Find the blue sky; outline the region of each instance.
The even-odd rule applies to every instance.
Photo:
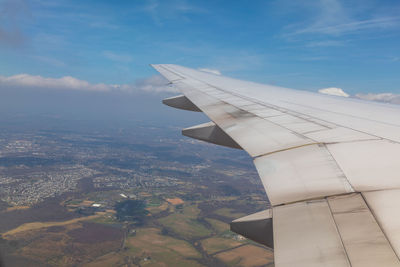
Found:
[[[217,1],[159,0],[110,1],[0,0],[0,76],[7,77],[21,74],[38,75],[44,78],[57,78],[68,76],[93,84],[137,84],[138,80],[156,75],[155,71],[149,67],[149,63],[173,63],[195,68],[205,68],[216,69],[229,76],[287,87],[310,90],[328,87],[339,87],[351,94],[373,92],[385,92],[400,93],[400,1],[357,0],[353,1],[325,0],[303,1],[283,0],[261,1]]]

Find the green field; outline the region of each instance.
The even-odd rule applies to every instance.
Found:
[[[197,216],[199,212],[198,208],[195,206],[188,206],[184,208],[182,213],[174,213],[166,217],[160,219],[159,222],[165,227],[169,230],[174,232],[177,235],[182,237],[186,239],[190,239],[204,237],[212,234],[212,230],[207,228],[201,223],[197,220]]]

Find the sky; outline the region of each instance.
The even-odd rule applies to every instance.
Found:
[[[37,102],[55,108],[46,102],[63,100],[61,91],[72,91],[70,99],[79,98],[84,90],[84,98],[114,95],[123,98],[133,98],[141,104],[140,97],[174,93],[173,88],[165,86],[165,81],[148,65],[154,63],[171,63],[199,69],[210,69],[231,77],[298,89],[316,91],[322,88],[340,88],[349,95],[372,99],[400,100],[400,1],[359,0],[316,0],[222,1],[156,0],[108,1],[0,0],[0,96],[9,109],[20,99],[36,96]],[[58,90],[60,96],[58,100],[47,96]]]

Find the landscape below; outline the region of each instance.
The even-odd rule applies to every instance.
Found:
[[[239,266],[273,266],[273,252],[228,230],[231,220],[268,208],[268,201],[250,158],[242,151],[215,146],[182,137],[176,127],[159,128],[147,123],[134,122],[131,127],[116,129],[112,127],[96,131],[88,127],[63,127],[63,122],[57,122],[58,127],[38,128],[14,126],[23,124],[4,123],[0,133],[0,256],[4,266]],[[55,125],[53,120],[47,125]]]

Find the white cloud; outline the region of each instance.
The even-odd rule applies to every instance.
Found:
[[[111,92],[111,91],[118,92],[140,92],[140,91],[157,93],[166,92],[177,92],[177,89],[171,86],[168,86],[168,81],[160,75],[155,75],[148,78],[139,80],[132,84],[106,84],[102,83],[92,84],[87,81],[78,79],[70,76],[66,76],[59,78],[48,78],[40,76],[36,76],[27,74],[20,74],[7,77],[0,75],[0,90],[3,88],[28,89],[40,89],[63,90],[77,90],[88,91]]]
[[[382,17],[382,18],[353,21],[346,23],[340,23],[329,25],[313,25],[296,31],[295,34],[300,34],[313,33],[334,35],[338,35],[350,33],[359,32],[372,29],[385,29],[392,28],[399,25],[399,18],[393,17]]]
[[[367,93],[369,94],[356,94],[355,97],[360,99],[374,101],[383,102],[385,103],[400,104],[400,96],[399,94],[387,93],[381,93],[377,94],[371,93]]]
[[[330,87],[331,88],[326,88],[318,90],[319,93],[330,95],[346,97],[349,97],[349,95],[340,88]]]
[[[139,91],[137,90],[148,92],[156,93],[169,92],[173,93],[178,92],[177,88],[168,84],[168,82],[163,76],[159,75],[155,75],[148,78],[139,80],[137,81],[132,85],[121,85],[119,88],[123,91]]]
[[[37,76],[26,74],[19,74],[17,75],[6,77],[0,75],[0,87],[10,87],[33,88],[61,89],[79,90],[102,91],[107,91],[111,89],[111,87],[105,84],[90,84],[88,81],[80,80],[70,76],[66,76],[59,78],[46,78],[41,76]]]
[[[289,32],[282,36],[292,37],[309,34],[314,34],[334,36],[338,36],[350,34],[359,34],[382,31],[397,30],[400,25],[400,18],[397,13],[395,7],[390,11],[387,10],[383,12],[377,8],[376,4],[364,1],[349,2],[337,0],[318,0],[316,1],[302,1],[300,5],[297,1],[292,1],[297,8],[296,12],[302,11],[310,14],[308,19],[287,26],[286,28]]]
[[[200,71],[209,73],[217,75],[222,75],[220,71],[215,69],[201,68],[197,69],[200,70]]]

